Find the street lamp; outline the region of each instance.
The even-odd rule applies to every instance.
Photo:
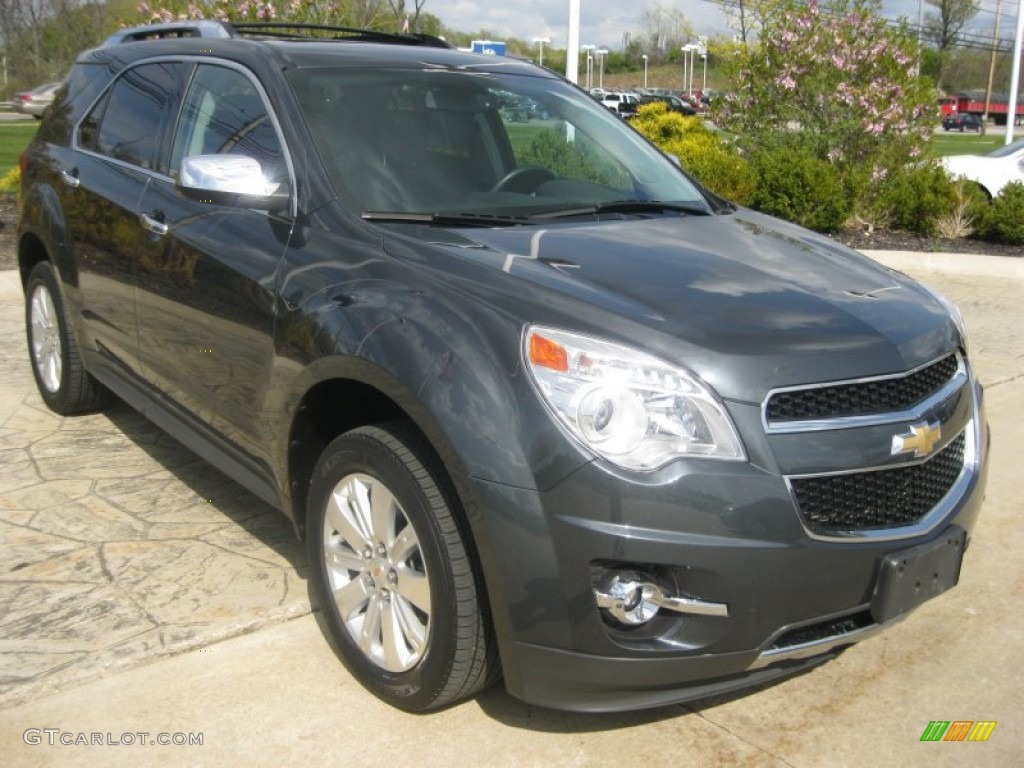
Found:
[[[693,44],[687,44],[680,49],[684,54],[684,70],[683,87],[687,94],[692,93],[692,53],[695,48]]]
[[[609,52],[607,49],[598,49],[594,53],[600,57],[600,74],[599,87],[603,88],[603,78],[604,64],[605,58]]]
[[[648,84],[648,55],[644,53],[641,57],[643,61],[644,67],[644,87],[646,91]]]
[[[592,57],[591,52],[596,49],[596,45],[580,45],[579,47],[581,51],[585,52],[587,56],[587,73],[586,88],[589,90],[592,86]]]
[[[702,91],[702,95],[707,89],[707,64],[708,54],[705,52],[701,53],[701,57],[703,61],[703,72]]]
[[[544,45],[552,43],[550,37],[532,37],[532,42],[539,44],[539,65],[543,67],[543,55]]]

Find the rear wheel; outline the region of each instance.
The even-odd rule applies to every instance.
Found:
[[[326,624],[346,666],[363,685],[386,702],[409,711],[433,710],[472,695],[488,685],[495,667],[495,655],[482,592],[452,508],[440,463],[412,430],[400,423],[359,428],[335,439],[323,453],[315,469],[310,489],[307,534],[312,568],[311,581]]]
[[[85,370],[69,320],[69,316],[61,294],[55,270],[49,262],[41,262],[32,269],[25,287],[26,303],[26,329],[32,368],[39,393],[50,409],[64,415],[99,409],[109,401],[109,392]]]

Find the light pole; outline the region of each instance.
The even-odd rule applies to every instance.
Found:
[[[707,89],[707,64],[708,54],[705,52],[700,55],[703,61],[703,70],[702,91],[702,95]]]
[[[534,37],[531,42],[537,43],[539,47],[539,65],[543,67],[543,57],[544,45],[552,43],[550,37]]]
[[[683,87],[686,93],[690,94],[692,90],[692,53],[695,47],[691,44],[687,44],[680,49],[684,54],[684,70]]]
[[[594,52],[599,56],[600,74],[599,87],[603,88],[603,78],[604,64],[605,58],[609,52],[607,49],[599,49]]]
[[[644,53],[641,57],[643,61],[644,67],[644,87],[646,91],[648,84],[648,55]]]
[[[586,88],[589,90],[592,86],[592,57],[591,52],[595,50],[596,46],[594,45],[580,45],[579,47],[581,51],[585,52],[587,56],[587,71]]]

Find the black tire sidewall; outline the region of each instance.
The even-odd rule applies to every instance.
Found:
[[[67,403],[71,370],[70,347],[72,340],[70,335],[64,302],[53,266],[48,262],[42,262],[34,267],[30,273],[25,289],[26,303],[26,337],[32,371],[40,395],[51,410],[62,414],[67,408]],[[33,348],[32,313],[33,296],[39,286],[46,288],[49,294],[54,307],[60,342],[61,374],[57,392],[52,392],[45,386],[39,371]]]
[[[441,531],[423,489],[399,457],[375,437],[373,428],[365,428],[339,437],[328,446],[317,465],[310,486],[307,535],[311,565],[311,578],[314,594],[344,664],[362,684],[388,703],[410,711],[427,709],[444,688],[452,667],[456,650],[457,611],[454,578]],[[403,509],[418,538],[431,589],[431,612],[427,646],[422,658],[412,669],[399,673],[389,672],[370,661],[350,636],[331,596],[322,546],[324,519],[328,496],[342,478],[355,473],[367,474],[387,486]]]

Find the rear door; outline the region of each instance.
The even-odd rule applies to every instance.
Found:
[[[159,158],[173,124],[179,98],[183,65],[172,61],[137,65],[120,75],[86,115],[79,127],[74,151],[67,166],[61,168],[71,241],[77,263],[85,344],[99,349],[132,370],[138,370],[137,349],[138,344],[134,288],[137,279],[136,260],[141,231],[137,216],[143,193],[156,172]]]

